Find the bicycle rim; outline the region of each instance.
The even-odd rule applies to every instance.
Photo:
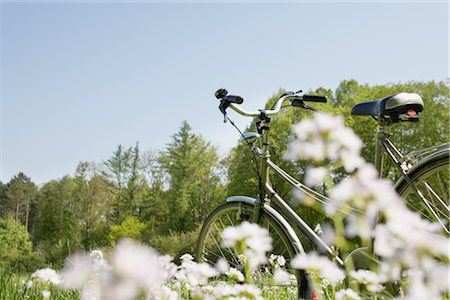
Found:
[[[286,284],[275,284],[272,282],[274,269],[270,263],[265,264],[252,273],[252,277],[256,286],[262,290],[266,297],[275,299],[281,296],[291,295],[292,299],[296,299],[300,296],[306,299],[309,288],[305,286],[308,282],[305,278],[304,273],[290,268],[290,262],[294,257],[297,254],[288,237],[284,231],[273,218],[263,212],[261,214],[259,224],[268,230],[272,240],[273,250],[268,254],[282,255],[286,261],[284,268],[291,276],[291,280]],[[218,259],[225,258],[230,266],[242,271],[242,264],[237,254],[237,250],[232,248],[221,248],[221,233],[227,226],[235,226],[244,221],[252,221],[253,215],[253,206],[246,203],[230,202],[220,206],[214,211],[210,215],[205,221],[200,234],[197,246],[197,261],[205,261],[212,265],[216,263]]]
[[[410,177],[419,191],[425,197],[424,201],[405,180],[398,186],[397,190],[399,194],[406,202],[409,208],[419,213],[424,218],[432,222],[438,222],[442,228],[443,235],[449,236],[450,210],[449,183],[450,179],[449,158],[447,154],[446,156],[432,160],[428,162],[413,172]]]

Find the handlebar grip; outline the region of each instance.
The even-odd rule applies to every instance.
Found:
[[[320,102],[325,103],[327,102],[327,98],[326,96],[318,95],[303,95],[303,97],[302,97],[304,101],[315,102]]]
[[[218,99],[220,99],[224,97],[228,94],[228,91],[225,89],[220,89],[215,92],[215,97]]]
[[[244,101],[242,97],[238,96],[230,95],[223,97],[223,99],[231,103],[242,104],[243,102]]]

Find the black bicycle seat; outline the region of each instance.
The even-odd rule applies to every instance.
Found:
[[[383,99],[365,102],[362,102],[352,107],[351,114],[354,115],[363,115],[378,116],[390,115],[398,113],[406,113],[409,109],[413,109],[417,112],[423,111],[424,104],[422,98],[418,94],[414,93],[398,93],[389,96]]]

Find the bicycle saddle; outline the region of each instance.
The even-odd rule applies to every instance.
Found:
[[[400,93],[394,94],[382,99],[372,101],[364,102],[357,104],[352,108],[351,113],[353,115],[369,115],[378,117],[381,116],[390,116],[407,113],[411,109],[418,113],[422,111],[424,104],[422,98],[418,94],[414,93],[405,93],[404,92]]]

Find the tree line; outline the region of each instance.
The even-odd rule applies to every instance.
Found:
[[[40,265],[49,264],[59,267],[68,255],[77,251],[109,247],[122,237],[132,237],[175,256],[193,250],[200,225],[209,213],[229,195],[257,196],[258,179],[253,166],[253,157],[246,144],[241,143],[234,147],[226,157],[219,157],[217,148],[193,131],[187,122],[183,122],[164,149],[157,151],[142,151],[137,143],[134,147],[118,146],[109,158],[99,163],[80,162],[73,175],[52,180],[39,187],[25,174],[20,172],[7,183],[0,183],[0,267],[18,270],[32,270]],[[450,90],[446,82],[414,82],[369,86],[353,80],[342,81],[336,90],[321,88],[309,92],[328,96],[329,104],[318,104],[317,108],[322,111],[345,116],[346,124],[352,127],[365,143],[363,154],[368,161],[373,161],[376,122],[367,117],[349,116],[352,105],[363,101],[378,99],[399,92],[416,92],[424,98],[425,106],[420,122],[394,125],[389,128],[394,142],[405,152],[418,148],[449,141],[449,108]],[[272,159],[289,173],[302,180],[307,161],[290,162],[284,161],[282,157],[292,137],[291,128],[293,124],[310,116],[310,112],[291,107],[272,119],[271,137]],[[307,221],[319,223],[325,218],[309,206],[301,205],[295,208]],[[279,178],[273,176],[272,183],[283,197],[290,197],[291,187]],[[266,108],[270,109],[284,90],[280,90],[267,101]],[[387,167],[387,175],[393,179],[397,176]],[[343,176],[342,170],[336,169],[334,177]],[[253,122],[246,131],[255,131]],[[326,185],[320,190],[326,193]]]

